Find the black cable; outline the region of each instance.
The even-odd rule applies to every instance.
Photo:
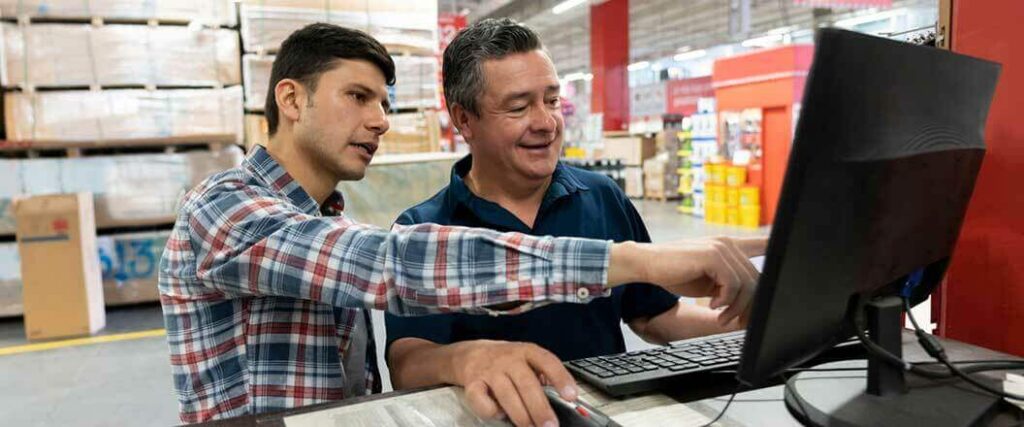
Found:
[[[1024,369],[1024,360],[964,360],[962,361],[950,361],[955,365],[970,365],[959,369],[969,373],[977,373],[996,370],[1020,370]],[[789,368],[784,371],[786,373],[819,372],[863,371],[868,368],[864,367],[824,368]],[[720,374],[737,374],[739,370],[733,369],[710,370],[711,373]],[[942,362],[935,361],[933,362],[915,362],[910,364],[916,366],[942,365]],[[956,375],[945,371],[939,372],[935,371],[935,375],[943,375],[943,378],[950,378]]]
[[[737,388],[726,403],[726,404],[714,419],[707,423],[700,427],[710,427],[721,419],[724,415],[728,409],[738,393],[742,390],[742,385],[736,387]]]
[[[914,328],[920,344],[930,356],[936,359],[944,365],[953,373],[962,379],[978,388],[986,391],[1000,397],[1020,400],[1024,400],[1024,395],[1009,392],[995,388],[981,382],[967,374],[950,362],[940,342],[921,328],[916,321],[910,308],[910,303],[908,298],[903,298],[904,309]]]
[[[1001,364],[1017,366],[1024,368],[1024,360],[994,359],[981,359],[979,360],[964,360],[952,361],[950,362],[958,365],[977,364]],[[941,362],[935,361],[929,361],[927,362],[912,362],[916,365],[936,365],[941,364]],[[1011,367],[1006,369],[1012,369]]]

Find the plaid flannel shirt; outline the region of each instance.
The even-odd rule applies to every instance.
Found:
[[[258,148],[238,167],[212,176],[186,195],[160,264],[159,283],[181,420],[188,423],[290,408],[345,398],[345,372],[341,363],[348,346],[356,316],[364,316],[366,307],[403,315],[458,311],[499,314],[484,307],[509,302],[525,302],[505,315],[548,302],[585,302],[604,293],[610,242],[546,237],[426,224],[395,228],[391,232],[352,221],[340,212],[343,199],[335,192],[321,208],[265,150]],[[375,382],[375,363],[370,362],[366,380]],[[367,334],[371,355],[373,337]]]

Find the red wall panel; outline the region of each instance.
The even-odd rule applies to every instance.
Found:
[[[988,149],[942,294],[939,333],[959,340],[1018,355],[1024,355],[1024,45],[1019,23],[1024,22],[1024,0],[956,0],[953,4],[951,48],[957,52],[1002,63],[1003,68],[987,124],[986,142]]]

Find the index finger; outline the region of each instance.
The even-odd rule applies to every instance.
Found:
[[[538,350],[531,350],[526,352],[526,358],[529,365],[539,374],[544,376],[559,393],[562,398],[571,401],[575,401],[579,395],[576,387],[576,383],[572,376],[557,357],[551,353],[538,347]]]

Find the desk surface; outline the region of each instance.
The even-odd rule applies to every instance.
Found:
[[[795,427],[800,425],[789,413],[783,402],[784,386],[777,385],[737,394],[721,423],[726,426],[743,425],[773,427]],[[685,390],[664,393],[675,401],[684,403],[691,409],[713,418],[725,405],[737,384],[731,375],[721,375],[714,378],[710,377]],[[284,426],[284,417],[344,407],[361,403],[391,399],[423,391],[427,389],[394,392],[339,401],[273,413],[245,416],[204,424],[213,427],[272,426]],[[951,360],[1002,359],[1021,359],[1016,357],[956,341],[941,339]],[[919,347],[913,334],[906,330],[903,335],[904,358],[910,361],[927,361],[931,360]],[[1006,403],[1007,408],[991,425],[998,426],[1016,426],[1021,424],[1016,411]],[[991,372],[983,375],[998,376],[1000,372]]]

